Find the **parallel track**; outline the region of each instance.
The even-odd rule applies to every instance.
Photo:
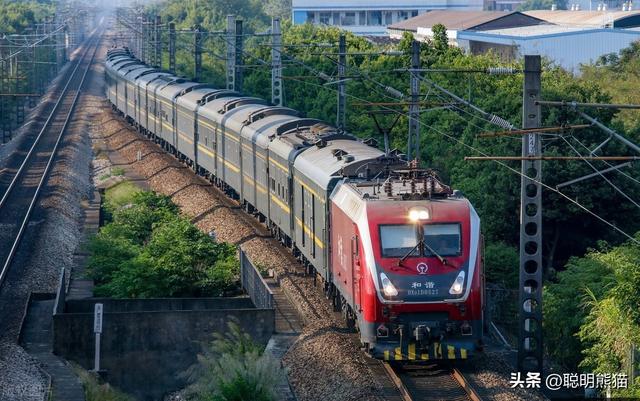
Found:
[[[0,201],[0,288],[6,279],[13,258],[17,251],[31,215],[53,163],[61,140],[70,121],[86,77],[95,57],[100,41],[101,32],[96,31],[86,43],[83,53],[68,70],[64,86],[56,90],[59,94],[56,102],[45,110],[51,110],[41,130],[24,158],[15,172]]]
[[[477,392],[471,387],[464,377],[464,375],[457,369],[436,364],[426,365],[412,365],[392,366],[387,363],[384,363],[385,370],[396,385],[401,394],[404,401],[438,401],[442,400],[451,401],[480,401],[481,399]]]

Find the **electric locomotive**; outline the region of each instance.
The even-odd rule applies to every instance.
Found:
[[[285,244],[308,270],[317,274],[336,310],[342,311],[348,326],[358,329],[365,349],[374,357],[389,360],[465,359],[480,348],[483,332],[483,299],[482,242],[479,217],[468,200],[460,193],[443,184],[435,171],[418,169],[415,162],[408,163],[398,151],[381,152],[374,139],[362,140],[315,119],[305,118],[293,109],[268,105],[264,100],[245,96],[235,92],[189,81],[164,71],[151,68],[133,57],[127,49],[119,48],[108,51],[106,66],[107,96],[114,108],[138,129],[234,198],[269,227],[275,237]]]

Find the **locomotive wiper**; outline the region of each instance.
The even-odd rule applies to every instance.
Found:
[[[435,256],[437,257],[442,264],[447,265],[448,265],[448,263],[446,259],[440,255],[431,247],[423,240],[421,240],[421,241],[426,248]]]
[[[406,254],[401,258],[399,259],[398,264],[400,266],[407,267],[402,265],[403,261],[408,257],[423,243],[423,239],[419,240],[416,245]]]
[[[438,258],[440,262],[444,265],[449,265],[448,261],[444,257],[440,255],[422,239],[417,242],[417,243],[413,248],[398,261],[398,265],[404,267],[403,264],[404,260],[408,257],[419,247],[424,247],[431,252],[434,256]]]

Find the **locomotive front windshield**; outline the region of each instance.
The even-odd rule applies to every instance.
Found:
[[[410,256],[419,256],[419,250],[417,249],[418,239],[417,233],[415,225],[380,225],[380,233],[382,253],[383,257],[403,257],[413,250]]]
[[[423,238],[426,245],[424,251],[425,251],[424,256],[436,256],[428,249],[430,248],[436,252],[439,256],[455,256],[460,255],[461,251],[460,240],[460,226],[457,224],[428,224],[423,226]]]
[[[448,224],[400,225],[381,225],[380,229],[381,249],[383,257],[402,257],[408,254],[408,257],[414,257],[418,256],[431,257],[435,256],[432,250],[440,256],[456,256],[461,254],[461,240],[460,225],[455,223],[446,223]],[[420,246],[418,242],[421,235],[425,246]]]

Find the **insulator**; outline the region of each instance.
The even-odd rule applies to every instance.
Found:
[[[322,79],[326,81],[330,81],[333,79],[326,74],[322,72],[318,72],[317,76]]]
[[[489,121],[493,124],[509,130],[513,129],[514,128],[513,124],[512,124],[506,120],[496,115],[491,115],[491,120]]]
[[[505,75],[514,74],[516,70],[512,67],[490,67],[488,68],[487,69],[487,73],[491,75]]]
[[[416,192],[416,184],[415,180],[412,179],[410,185],[412,195],[413,194]]]
[[[404,99],[404,95],[399,91],[394,88],[390,87],[391,86],[386,86],[385,89],[387,92],[396,97],[400,99]]]
[[[392,184],[390,180],[386,180],[384,183],[384,190],[389,197],[392,197],[393,195],[392,188]]]

